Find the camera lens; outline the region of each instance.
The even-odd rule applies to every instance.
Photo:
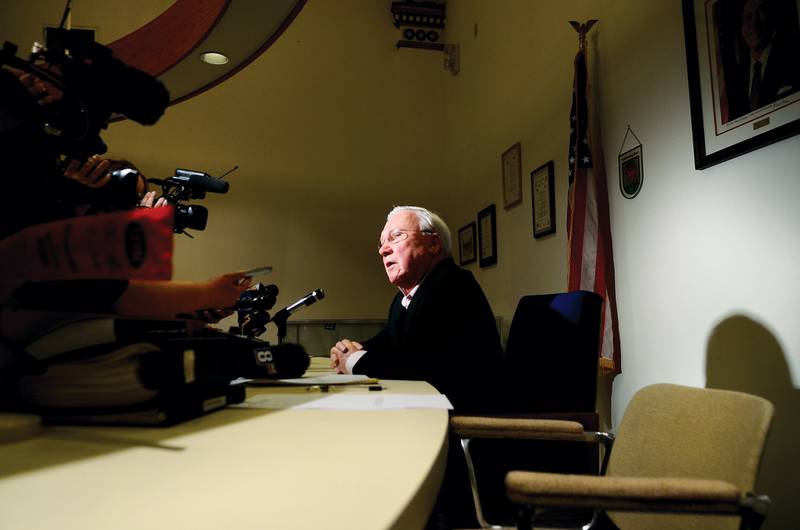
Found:
[[[174,232],[181,232],[186,229],[203,230],[207,227],[208,209],[200,205],[182,204],[175,204],[175,211]]]

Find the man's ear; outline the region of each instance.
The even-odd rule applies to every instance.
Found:
[[[433,254],[436,255],[440,254],[442,250],[442,243],[440,238],[438,234],[431,234],[431,241],[429,247]]]

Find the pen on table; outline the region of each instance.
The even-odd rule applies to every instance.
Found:
[[[305,387],[307,392],[317,391],[325,393],[331,391],[331,385],[325,384],[319,385],[312,385]],[[379,384],[377,379],[375,380],[364,381],[370,384],[366,385],[369,391],[380,391],[386,388]],[[364,385],[340,385],[343,389],[348,387],[353,388],[364,388]]]

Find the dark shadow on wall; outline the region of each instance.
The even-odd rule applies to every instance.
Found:
[[[800,436],[800,391],[793,386],[784,353],[777,340],[765,326],[745,316],[735,315],[724,320],[714,328],[707,345],[706,378],[706,387],[735,390],[761,396],[771,401],[776,409],[756,488],[757,492],[769,495],[773,503],[762,530],[780,530],[795,527],[796,481],[800,473],[800,453],[797,449],[797,441]]]

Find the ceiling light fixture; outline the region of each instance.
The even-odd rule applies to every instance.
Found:
[[[221,65],[225,64],[229,62],[229,58],[225,55],[221,53],[215,52],[205,52],[200,55],[200,59],[204,62],[213,65]]]

